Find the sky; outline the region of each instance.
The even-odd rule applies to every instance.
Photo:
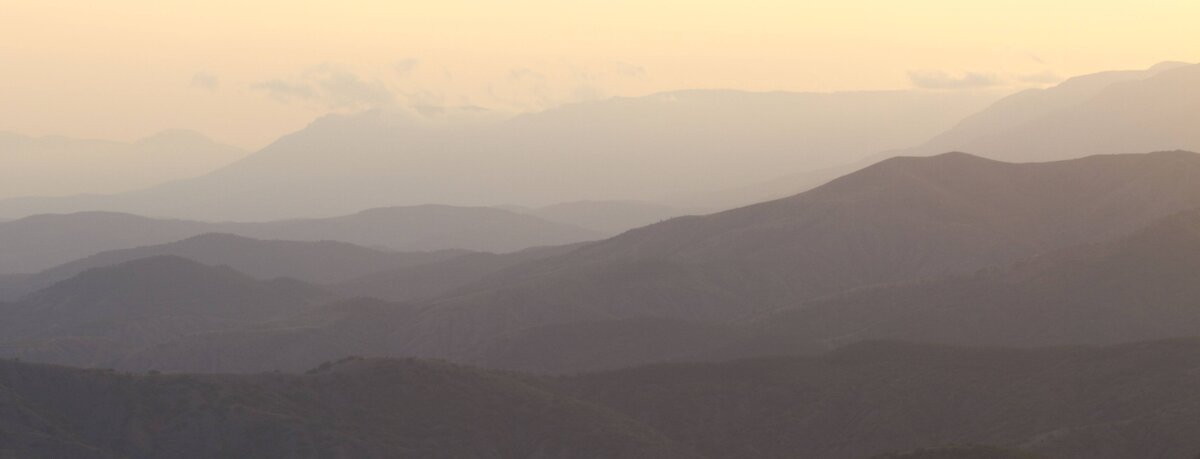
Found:
[[[477,106],[504,113],[534,111],[573,102],[691,88],[805,91],[920,89],[946,91],[987,88],[1016,88],[1051,84],[1069,76],[1107,70],[1142,68],[1167,60],[1200,61],[1200,0],[1011,0],[986,2],[958,0],[723,1],[539,0],[338,1],[0,0],[0,131],[132,141],[164,129],[191,128],[224,142],[254,150],[328,112],[346,112],[378,107]]]

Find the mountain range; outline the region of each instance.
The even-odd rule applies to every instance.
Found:
[[[655,200],[668,195],[727,188],[768,179],[782,172],[844,163],[877,151],[922,142],[1003,95],[995,91],[897,91],[834,93],[758,93],[718,90],[694,90],[582,103],[495,121],[472,123],[428,123],[406,114],[382,110],[324,117],[237,162],[202,176],[115,195],[11,199],[0,202],[0,216],[17,218],[42,213],[68,213],[99,210],[151,216],[219,221],[256,221],[337,216],[372,208],[435,203],[464,206],[492,206],[512,204],[534,207],[584,200]]]
[[[9,222],[0,222],[0,245],[9,248],[0,260],[0,273],[36,273],[66,262],[108,251],[169,243],[207,233],[225,233],[254,238],[293,241],[338,241],[382,250],[433,251],[449,249],[506,252],[537,246],[566,244],[603,238],[604,233],[546,220],[530,215],[493,208],[469,208],[445,206],[416,206],[416,207],[372,209],[343,217],[251,223],[216,223],[180,220],[155,219],[125,214],[94,212],[59,215],[39,215]]]
[[[350,358],[323,364],[302,375],[132,375],[100,370],[81,370],[6,361],[0,363],[0,419],[6,452],[19,456],[122,457],[284,457],[478,457],[791,458],[1026,459],[1030,458],[1101,459],[1192,457],[1200,448],[1200,397],[1195,392],[1200,346],[1194,339],[1094,348],[1056,348],[1035,350],[971,349],[887,342],[864,343],[819,356],[743,360],[721,363],[659,365],[565,377],[548,377],[480,370],[437,362]]]
[[[82,366],[111,366],[119,357],[143,348],[178,339],[198,332],[227,329],[293,315],[311,307],[331,301],[337,297],[313,286],[283,278],[270,281],[257,280],[225,267],[212,267],[174,256],[157,256],[89,270],[0,307],[0,354],[31,360]]]
[[[707,216],[680,217],[597,242],[496,255],[470,253],[386,270],[321,287],[342,297],[372,296],[386,301],[337,303],[266,321],[196,334],[138,349],[114,363],[122,368],[213,372],[271,370],[296,371],[340,355],[442,357],[486,366],[543,371],[596,370],[663,361],[714,360],[761,355],[803,354],[862,339],[901,338],[968,344],[1087,344],[1187,336],[1193,331],[1187,306],[1192,245],[1186,211],[1200,208],[1200,155],[1183,151],[1105,156],[1046,163],[1006,163],[962,154],[890,159],[794,197]],[[1077,318],[1072,326],[1056,326],[1063,317]],[[982,299],[956,308],[971,293]],[[1078,254],[1101,254],[1072,265]],[[1129,309],[1154,299],[1136,312]]]
[[[0,170],[0,199],[29,196],[66,196],[82,194],[109,194],[133,191],[170,181],[203,175],[244,157],[250,152],[215,142],[194,131],[173,130],[162,132],[134,142],[121,142],[70,138],[58,136],[32,137],[0,132],[0,158],[5,166]]]
[[[1192,126],[1200,114],[1200,65],[1175,62],[1164,62],[1143,70],[1103,72],[1075,77],[1045,89],[1028,89],[1002,98],[986,108],[963,119],[950,129],[910,147],[894,146],[872,154],[848,159],[838,166],[805,169],[771,180],[701,193],[671,196],[663,200],[677,206],[707,206],[711,208],[733,208],[788,196],[808,190],[879,161],[896,156],[927,156],[960,151],[1007,162],[1039,162],[1073,159],[1091,155],[1174,150],[1200,151],[1200,140]]]

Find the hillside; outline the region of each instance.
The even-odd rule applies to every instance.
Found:
[[[5,167],[0,170],[0,199],[30,196],[68,196],[82,194],[107,194],[133,191],[175,180],[191,178],[212,172],[250,154],[238,148],[218,143],[192,131],[175,130],[162,132],[150,137],[133,142],[123,142],[70,138],[58,136],[32,137],[0,133],[0,147]]]
[[[1144,230],[1117,241],[1054,252],[1014,266],[947,280],[864,290],[814,302],[761,319],[764,327],[775,332],[832,345],[880,338],[977,345],[1036,346],[1071,344],[1104,344],[1200,335],[1200,314],[1195,301],[1200,292],[1200,210],[1170,217]]]
[[[967,151],[986,157],[1008,161],[1048,161],[1075,158],[1087,155],[1178,149],[1200,150],[1200,136],[1192,127],[1200,112],[1200,64],[1164,63],[1143,71],[1109,72],[1074,78],[1048,89],[1023,92],[1002,99],[989,108],[966,119],[957,126],[907,153],[936,154],[952,150]]]
[[[1190,458],[1200,451],[1200,398],[1193,389],[1200,347],[1195,340],[1132,344],[1118,347],[1017,350],[954,348],[886,342],[866,343],[814,358],[763,359],[714,364],[662,365],[568,378],[561,386],[567,393],[617,410],[710,457],[844,459],[947,445],[980,444],[1019,449],[1047,457],[1063,459]]]
[[[82,366],[109,365],[122,355],[154,344],[173,340],[197,332],[228,329],[297,313],[335,297],[314,287],[292,280],[259,281],[225,267],[211,267],[177,257],[164,256],[137,260],[109,267],[93,269],[7,304],[0,312],[0,354],[29,360]]]
[[[494,121],[471,123],[428,123],[403,112],[380,110],[326,116],[233,164],[204,176],[119,195],[0,200],[0,217],[99,210],[168,217],[221,221],[255,221],[340,216],[368,208],[437,203],[464,206],[517,204],[538,207],[560,202],[591,200],[652,200],[668,195],[733,187],[773,178],[782,171],[803,170],[839,164],[871,153],[923,141],[1005,94],[998,91],[893,91],[826,93],[750,92],[727,90],[693,90],[586,102]]]
[[[35,273],[107,251],[165,244],[207,233],[224,233],[257,239],[320,242],[337,241],[382,250],[417,252],[453,249],[495,252],[511,252],[531,247],[567,244],[603,238],[602,233],[560,223],[551,222],[534,216],[493,208],[428,205],[371,209],[345,216],[321,219],[218,223],[150,218],[126,214],[95,212],[59,215],[39,215],[8,222],[0,222],[0,246],[10,248],[0,260],[0,274]]]
[[[1200,207],[1200,155],[1180,152],[1100,156],[1062,162],[1017,164],[992,161],[963,154],[889,160],[794,197],[702,217],[683,217],[643,228],[556,257],[525,265],[432,302],[411,330],[414,350],[448,356],[517,330],[551,324],[646,317],[723,322],[742,320],[772,310],[849,289],[877,284],[937,278],[1005,264],[1064,247],[1110,239],[1134,232],[1158,219],[1183,210]]]
[[[212,457],[222,455],[276,457],[602,457],[813,458],[1014,459],[1018,458],[1103,459],[1193,457],[1200,447],[1200,397],[1196,393],[1200,344],[1193,339],[1106,347],[1024,350],[946,347],[888,342],[865,343],[820,356],[745,360],[722,363],[661,365],[564,377],[548,377],[479,370],[442,363],[411,360],[348,359],[323,365],[302,375],[270,374],[233,376],[133,375],[0,361],[0,424],[22,441],[5,445],[25,457],[51,448],[91,457]],[[967,448],[947,445],[995,445]]]
[[[450,250],[427,252],[393,252],[371,249],[347,243],[331,241],[288,241],[251,239],[230,234],[208,233],[171,243],[104,252],[51,268],[23,281],[27,288],[38,289],[66,279],[92,268],[104,267],[144,258],[171,255],[214,266],[227,266],[242,273],[264,280],[285,277],[320,284],[341,282],[382,271],[405,268],[453,259],[469,252]]]
[[[0,397],[4,409],[15,403],[22,411],[2,410],[0,425],[23,421],[15,435],[23,442],[5,441],[4,448],[20,457],[42,457],[57,452],[77,457],[188,458],[231,457],[338,457],[393,458],[401,457],[590,458],[693,458],[688,449],[621,415],[537,388],[516,378],[433,362],[348,360],[320,368],[303,376],[268,375],[234,378],[215,376],[140,376],[5,362],[0,364]]]

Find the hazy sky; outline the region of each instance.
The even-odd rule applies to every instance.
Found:
[[[1011,0],[984,2],[957,0],[687,1],[663,0],[354,1],[0,0],[0,131],[131,140],[167,128],[192,128],[238,146],[258,147],[324,113],[388,105],[475,105],[507,111],[533,110],[572,101],[686,88],[816,91],[926,87],[940,90],[1046,84],[1065,76],[1109,69],[1143,68],[1163,60],[1200,61],[1200,0]]]

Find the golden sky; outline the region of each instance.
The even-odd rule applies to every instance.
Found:
[[[740,1],[518,0],[358,1],[0,0],[0,131],[130,140],[167,128],[192,128],[238,146],[258,147],[326,112],[356,110],[378,105],[474,105],[506,111],[527,111],[579,100],[689,88],[813,91],[873,89],[1017,87],[1048,84],[1059,77],[1112,69],[1143,68],[1164,60],[1200,61],[1200,0],[938,0]]]

